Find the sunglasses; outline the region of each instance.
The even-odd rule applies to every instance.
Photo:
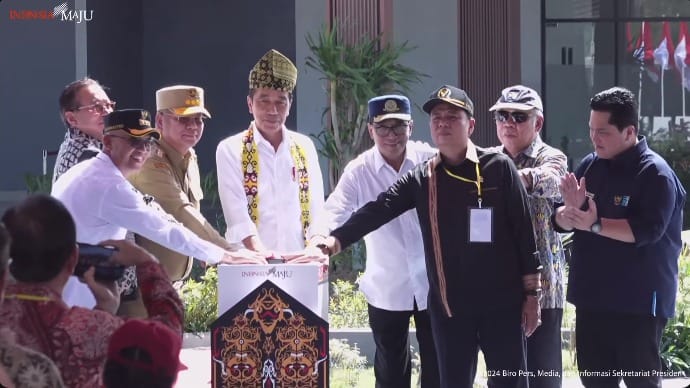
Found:
[[[396,135],[402,135],[408,132],[407,131],[409,126],[409,122],[405,122],[394,126],[383,126],[385,125],[374,124],[374,129],[377,135],[383,137],[388,136],[392,131]]]
[[[116,105],[116,101],[108,101],[104,102],[97,102],[93,104],[82,106],[74,109],[78,111],[83,110],[94,111],[101,115],[107,113],[109,113],[113,111]]]
[[[142,149],[147,151],[151,151],[155,147],[157,146],[157,141],[153,137],[143,138],[139,138],[128,136],[119,136],[110,134],[110,136],[124,140],[126,140],[132,148],[137,149],[137,150]]]
[[[526,112],[516,111],[511,112],[507,111],[499,110],[494,113],[495,120],[501,122],[508,122],[511,116],[514,122],[518,124],[526,122],[530,118],[530,114]]]

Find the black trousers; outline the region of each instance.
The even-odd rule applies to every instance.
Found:
[[[439,304],[431,304],[430,312],[439,368],[441,388],[472,388],[475,379],[478,351],[481,346],[486,363],[489,388],[527,388],[526,351],[525,339],[521,324],[522,314],[521,306],[506,310],[500,310],[487,312],[455,311],[453,317],[446,317]]]
[[[435,388],[439,387],[438,369],[428,310],[419,311],[415,303],[413,311],[392,311],[380,309],[369,304],[368,308],[370,325],[376,347],[374,366],[376,381],[376,388],[411,388],[411,359],[409,339],[409,326],[410,318],[414,316],[421,363],[421,388]]]
[[[560,388],[562,385],[562,352],[561,329],[563,309],[541,309],[541,316],[542,323],[531,336],[527,338],[527,367],[529,372],[529,388]]]
[[[607,312],[596,312],[578,308],[576,312],[576,344],[578,368],[583,385],[588,388],[598,388],[619,387],[620,380],[623,379],[628,388],[636,388],[661,387],[661,362],[659,354],[659,344],[667,319],[643,315]]]

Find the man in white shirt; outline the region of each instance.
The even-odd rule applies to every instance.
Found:
[[[61,200],[72,215],[77,226],[77,241],[95,245],[107,239],[124,239],[127,229],[183,254],[196,257],[210,264],[225,263],[266,263],[262,257],[246,250],[239,252],[230,252],[212,243],[202,239],[184,226],[169,221],[165,216],[146,204],[144,196],[127,181],[127,177],[141,169],[160,136],[160,131],[151,127],[149,114],[146,110],[128,109],[113,112],[106,117],[103,140],[104,148],[98,155],[71,168],[53,185],[51,195]],[[66,303],[90,308],[95,304],[95,300],[84,284],[72,277],[65,288],[63,296]]]
[[[422,388],[439,387],[438,368],[427,307],[428,282],[425,265],[423,242],[416,211],[410,210],[399,217],[364,237],[367,253],[366,270],[358,284],[368,301],[369,321],[376,346],[374,366],[377,388],[391,388],[410,387],[411,371],[411,360],[409,346],[409,327],[410,317],[415,317],[416,335],[419,342],[422,372],[421,383]],[[373,200],[414,166],[432,157],[438,151],[424,143],[409,141],[413,125],[410,113],[410,103],[407,97],[397,95],[386,95],[373,98],[368,102],[368,129],[375,146],[361,154],[347,165],[336,187],[326,202],[326,212],[318,224],[319,233],[325,235],[348,219],[352,213],[368,202]]]
[[[270,50],[256,64],[249,74],[249,94],[247,98],[248,108],[254,119],[246,130],[225,139],[218,145],[216,155],[219,194],[227,226],[226,239],[234,243],[241,243],[248,249],[263,252],[274,252],[278,255],[303,250],[306,242],[312,235],[310,225],[324,206],[323,181],[315,146],[309,137],[287,129],[285,125],[290,109],[298,71],[289,59],[275,50]]]

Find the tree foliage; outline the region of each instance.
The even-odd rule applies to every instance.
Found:
[[[406,43],[395,45],[383,43],[380,36],[375,38],[363,38],[358,44],[346,44],[337,36],[337,27],[331,28],[326,28],[315,37],[307,35],[306,40],[312,54],[306,61],[307,66],[322,74],[329,103],[324,110],[324,129],[316,138],[320,145],[321,152],[329,161],[329,191],[335,187],[345,165],[357,155],[371,145],[367,129],[367,103],[370,98],[383,94],[408,92],[411,85],[421,80],[425,75],[401,63],[401,57],[414,49]]]

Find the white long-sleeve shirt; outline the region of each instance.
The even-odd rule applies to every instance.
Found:
[[[426,271],[423,242],[417,215],[415,210],[410,210],[364,237],[367,257],[366,269],[359,283],[359,287],[371,305],[381,309],[393,311],[412,311],[414,300],[420,310],[426,309],[429,286]],[[437,151],[425,143],[409,141],[406,146],[406,155],[399,172],[388,164],[375,146],[361,154],[347,165],[336,187],[326,201],[324,217],[318,221],[314,230],[323,235],[344,223],[352,213],[367,203],[374,200],[381,192],[385,191],[402,176],[416,165],[432,157]]]
[[[193,256],[210,264],[217,264],[225,253],[224,249],[202,239],[182,225],[171,222],[158,212],[146,204],[141,193],[132,186],[113,163],[109,156],[102,152],[93,158],[75,165],[62,175],[53,185],[51,195],[60,200],[70,212],[76,224],[78,242],[95,244],[108,239],[124,239],[128,230],[141,235],[166,247],[186,255]],[[95,301],[89,289],[73,277],[65,288],[63,296],[68,305],[91,307],[95,306]]]
[[[227,226],[226,239],[232,243],[238,243],[252,235],[258,235],[267,249],[282,252],[298,251],[304,248],[304,234],[302,225],[298,183],[296,177],[296,167],[290,152],[290,138],[303,149],[306,157],[310,196],[310,212],[312,224],[323,210],[324,200],[323,180],[315,146],[309,137],[290,130],[283,127],[283,140],[276,150],[254,127],[254,140],[257,146],[259,159],[258,190],[258,220],[257,225],[252,221],[247,210],[247,198],[245,194],[242,161],[243,138],[245,131],[227,138],[220,142],[217,148],[216,157],[219,195]],[[310,238],[312,233],[308,231],[306,236]]]

